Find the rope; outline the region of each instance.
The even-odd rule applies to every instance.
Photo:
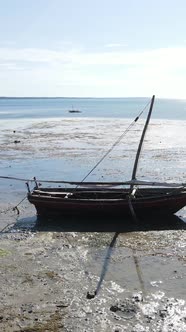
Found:
[[[10,226],[14,225],[16,223],[14,222],[11,223],[7,225],[3,228],[0,230],[1,235],[3,233],[4,233],[5,230]]]
[[[75,185],[79,185],[83,182],[71,181],[57,180],[53,180],[37,179],[37,182],[51,183],[62,184],[62,183],[65,184]],[[0,179],[4,179],[11,180],[21,181],[26,183],[27,182],[35,182],[36,180],[36,178],[30,179],[20,178],[8,176],[0,176]],[[86,184],[98,184],[104,185],[102,184],[109,185],[113,185],[115,186],[125,184],[125,182],[92,182],[86,182]]]
[[[115,142],[109,149],[95,165],[82,180],[81,182],[82,184],[85,180],[97,167],[107,156],[115,147],[116,146],[118,145],[123,138],[131,128],[138,120],[150,103],[151,102],[148,102],[141,112],[139,114],[131,123],[128,127],[118,138]],[[77,186],[78,188],[78,185]]]
[[[16,209],[18,215],[19,213],[18,207],[27,197],[27,195],[25,196],[24,197],[13,209],[14,212]]]
[[[17,215],[19,216],[20,212],[18,208],[18,206],[27,198],[27,194],[17,205],[12,208],[12,207],[7,209],[3,211],[0,211],[0,214],[6,213],[12,210],[13,211],[17,211]],[[14,222],[11,223],[7,225],[2,229],[1,228],[0,233],[3,233],[5,229],[6,229],[10,226],[16,223]]]
[[[118,182],[87,182],[82,186],[89,185],[96,186],[96,187],[100,185],[103,186],[116,186],[127,185],[131,185],[131,183],[135,185],[150,186],[172,187],[176,187],[175,188],[179,187],[178,190],[180,189],[184,189],[186,187],[186,183],[173,183],[149,181],[133,180],[128,180],[130,181]],[[37,182],[47,183],[66,184],[81,186],[82,182],[73,181],[53,180],[47,180],[37,179]],[[31,183],[36,181],[36,179],[25,179],[21,178],[4,176],[0,176],[0,179],[14,180],[26,182],[31,182]]]
[[[26,196],[23,197],[25,198],[21,199],[21,200],[17,205],[12,208],[12,207],[5,209],[7,210],[0,211],[0,214],[6,213],[10,211],[17,211],[17,215],[21,214],[20,213],[19,208],[18,210],[18,206],[27,198],[27,194]]]
[[[31,179],[26,179],[14,177],[4,176],[0,176],[1,179],[15,180],[20,181],[27,182],[31,181],[29,182],[34,182],[34,179],[30,180]]]

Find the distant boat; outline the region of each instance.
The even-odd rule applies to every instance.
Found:
[[[139,157],[147,128],[151,115],[155,97],[153,95],[149,111],[139,144],[133,169],[131,180],[124,182],[86,182],[84,181],[91,172],[80,182],[62,181],[42,181],[67,184],[75,186],[73,188],[61,188],[55,187],[49,188],[39,187],[36,181],[36,186],[31,192],[28,186],[28,199],[30,203],[34,204],[37,211],[38,216],[60,216],[64,215],[75,216],[91,215],[104,216],[132,216],[134,220],[139,216],[147,216],[156,214],[161,215],[169,215],[175,213],[186,205],[186,183],[167,183],[139,181],[136,178],[136,174]],[[139,116],[133,121],[136,122]],[[76,110],[70,110],[73,112]],[[117,144],[115,142],[113,146]]]
[[[70,113],[81,113],[81,111],[77,109],[74,109],[72,105],[72,108],[67,111]]]

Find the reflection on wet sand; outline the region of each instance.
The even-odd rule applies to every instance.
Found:
[[[186,229],[186,224],[183,219],[175,215],[164,217],[158,217],[154,218],[152,217],[148,217],[144,219],[140,218],[136,224],[130,217],[129,219],[123,218],[90,218],[92,217],[81,219],[76,217],[72,218],[66,217],[44,219],[40,217],[36,218],[35,219],[34,231],[49,231],[80,232],[117,232],[121,233],[128,232],[134,232],[160,230],[167,230]],[[18,224],[20,227],[25,225],[25,221],[26,222],[30,220],[25,218],[19,220]]]

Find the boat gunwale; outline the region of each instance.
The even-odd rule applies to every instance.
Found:
[[[150,196],[127,196],[127,192],[125,197],[121,198],[111,198],[113,197],[107,198],[102,198],[104,197],[98,198],[87,198],[73,197],[73,194],[66,197],[65,196],[63,197],[57,196],[50,194],[45,195],[45,193],[40,194],[30,193],[29,192],[28,197],[29,201],[31,200],[38,199],[42,200],[44,199],[48,201],[53,200],[55,200],[63,202],[67,201],[74,202],[87,202],[85,201],[92,202],[113,202],[118,202],[122,201],[124,202],[128,202],[129,198],[132,202],[137,203],[141,203],[145,201],[150,201],[157,200],[161,199],[166,200],[174,199],[184,197],[186,193],[186,189],[185,191],[178,191],[177,193],[173,192],[163,193],[161,194],[155,193]],[[64,195],[68,195],[68,193],[64,193]]]

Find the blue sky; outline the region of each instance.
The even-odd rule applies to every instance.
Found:
[[[111,97],[146,96],[155,94],[159,97],[178,98],[186,98],[186,0],[180,0],[147,0],[98,0],[64,0],[0,0],[0,96],[56,96]]]

